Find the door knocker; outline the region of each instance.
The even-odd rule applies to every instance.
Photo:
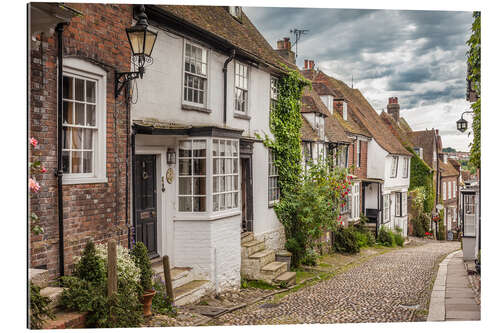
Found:
[[[162,192],[165,192],[164,180],[164,176],[162,176],[161,179]]]
[[[167,181],[170,185],[173,181],[174,177],[174,172],[173,168],[169,168],[167,171],[166,175],[167,179]]]

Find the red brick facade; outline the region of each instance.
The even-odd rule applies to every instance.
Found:
[[[368,145],[366,141],[359,140],[361,141],[354,141],[354,143],[349,146],[349,157],[348,166],[350,167],[354,164],[354,168],[353,175],[359,178],[367,178],[367,149]],[[360,167],[358,169],[357,164],[358,159],[357,146],[358,142],[360,143],[361,155]]]
[[[124,28],[132,26],[132,6],[111,4],[71,4],[71,7],[81,12],[83,16],[73,18],[69,25],[65,27],[63,35],[64,46],[63,57],[78,57],[102,68],[107,72],[106,103],[106,171],[107,183],[63,185],[65,274],[71,273],[73,256],[77,256],[90,238],[99,243],[113,237],[122,245],[127,246],[126,195],[126,164],[128,125],[127,108],[122,94],[116,101],[114,95],[114,71],[130,71],[130,51]],[[36,177],[41,186],[40,192],[30,196],[30,211],[40,216],[40,224],[46,231],[40,236],[31,235],[30,244],[30,267],[47,267],[52,278],[59,275],[57,181],[55,174],[57,167],[57,38],[55,34],[51,36],[41,35],[36,36],[36,41],[31,41],[30,82],[29,136],[39,140],[39,146],[33,150],[33,158],[40,160],[49,172]]]

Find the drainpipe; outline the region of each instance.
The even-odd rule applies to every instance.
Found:
[[[129,245],[135,244],[135,229],[136,225],[135,202],[135,190],[136,176],[135,167],[136,145],[136,130],[134,126],[132,126],[131,141],[131,155],[132,153],[131,159],[132,181],[132,205],[133,209],[132,224],[132,232],[130,232],[130,225],[129,228],[129,240],[132,244]]]
[[[227,119],[227,67],[230,61],[231,62],[235,57],[235,53],[236,53],[235,49],[232,49],[231,52],[230,56],[225,60],[223,68],[224,78],[224,116],[223,121],[225,126],[226,125]]]
[[[63,104],[62,97],[63,93],[62,89],[63,77],[63,35],[64,26],[69,24],[65,22],[63,23],[59,23],[56,27],[58,49],[57,58],[57,114],[58,112],[57,121],[57,168],[56,175],[58,180],[57,184],[58,202],[58,211],[59,255],[59,268],[60,276],[64,276],[64,227],[63,204],[63,190],[62,183],[63,173],[62,160],[63,130],[62,126],[63,110]]]
[[[126,151],[126,172],[125,179],[126,177],[125,185],[126,199],[125,208],[126,212],[125,222],[127,225],[127,232],[128,248],[131,249],[131,227],[129,219],[129,202],[130,198],[129,189],[129,180],[130,182],[129,173],[130,165],[129,161],[130,155],[130,132],[129,134],[130,128],[130,112],[129,91],[128,86],[126,90],[125,98],[127,117],[127,125],[126,123],[127,128]]]

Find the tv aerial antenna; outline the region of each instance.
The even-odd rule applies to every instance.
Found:
[[[295,58],[299,57],[298,56],[298,43],[302,36],[308,33],[310,31],[306,29],[298,29],[294,28],[293,30],[290,30],[290,33],[294,39],[292,45],[291,44],[292,47],[295,46]]]

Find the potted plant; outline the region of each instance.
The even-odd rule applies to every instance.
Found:
[[[142,300],[144,316],[152,316],[151,308],[152,304],[152,300],[156,292],[153,288],[152,283],[152,269],[148,254],[148,251],[145,245],[141,242],[137,242],[131,253],[134,259],[136,266],[140,268],[141,273],[140,282],[143,292]]]

